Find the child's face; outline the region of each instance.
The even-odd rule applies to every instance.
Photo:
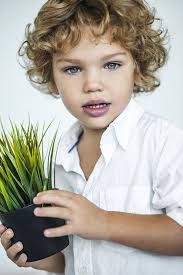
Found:
[[[127,105],[132,95],[134,84],[134,73],[135,65],[129,52],[116,43],[111,44],[107,36],[103,37],[97,44],[93,41],[85,34],[78,45],[70,50],[63,54],[59,53],[55,54],[53,58],[53,72],[55,84],[62,97],[64,104],[70,113],[80,121],[83,127],[91,129],[105,129],[124,109]],[[83,108],[82,106],[92,100],[103,100],[110,104],[108,106],[101,109],[95,109]]]

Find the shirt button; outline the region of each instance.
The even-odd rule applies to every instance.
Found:
[[[82,266],[80,269],[80,274],[82,275],[86,275],[87,271],[87,267],[86,266]]]

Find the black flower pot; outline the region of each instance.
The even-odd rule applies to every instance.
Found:
[[[45,237],[43,233],[44,229],[62,226],[65,224],[65,220],[56,218],[40,217],[35,216],[33,212],[38,205],[32,204],[28,206],[5,214],[0,214],[0,220],[7,228],[11,228],[14,232],[14,236],[12,240],[13,244],[20,240],[23,244],[23,252],[28,256],[28,262],[36,261],[50,256],[55,254],[60,251],[61,251],[69,245],[69,241],[68,236],[56,237]]]

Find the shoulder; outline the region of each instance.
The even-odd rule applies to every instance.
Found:
[[[145,110],[142,117],[139,121],[137,129],[138,137],[141,140],[139,141],[147,150],[148,154],[152,156],[153,162],[155,167],[159,161],[163,159],[164,160],[175,159],[179,155],[180,157],[183,156],[183,129],[178,127],[171,121],[156,114],[149,112]]]
[[[143,128],[148,129],[152,131],[154,137],[158,140],[163,142],[164,141],[168,138],[173,138],[176,140],[181,140],[183,143],[183,129],[179,127],[173,122],[167,119],[156,114],[152,113],[148,111],[145,111],[140,122],[140,126]]]
[[[145,112],[144,115],[144,119],[145,123],[149,124],[149,129],[151,129],[148,134],[149,138],[154,145],[153,147],[154,149],[153,155],[154,155],[155,166],[160,168],[164,167],[164,170],[168,169],[167,167],[171,166],[171,167],[179,162],[179,163],[183,163],[183,129],[177,126],[171,121],[158,115],[149,112]]]

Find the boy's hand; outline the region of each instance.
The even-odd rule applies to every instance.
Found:
[[[44,234],[48,237],[52,237],[68,235],[78,235],[81,237],[88,239],[106,239],[107,229],[107,211],[99,208],[87,199],[81,195],[66,191],[58,190],[49,190],[38,194],[33,201],[36,204],[52,204],[52,206],[50,207],[36,208],[34,211],[35,215],[38,216],[52,217],[61,218],[66,220],[66,225],[63,226],[45,230]]]
[[[11,240],[14,235],[13,231],[11,229],[7,229],[6,227],[1,224],[0,225],[0,231],[1,243],[4,248],[9,259],[13,261],[17,266],[23,267],[30,266],[26,263],[27,259],[27,256],[24,254],[20,254],[20,253],[23,248],[23,246],[21,242],[18,242],[12,245],[11,242]]]
[[[57,254],[45,259],[33,262],[27,262],[27,257],[23,252],[21,255],[21,252],[23,248],[23,246],[21,242],[18,242],[12,245],[11,242],[11,240],[14,235],[13,231],[9,228],[8,230],[4,225],[0,224],[0,231],[1,243],[4,248],[9,259],[14,262],[17,266],[22,267],[31,267],[36,269],[45,270],[49,271],[49,265],[51,266],[52,261],[56,266],[56,261],[55,259],[59,257],[59,261],[61,259],[61,253],[57,253],[60,255],[57,255]],[[61,267],[63,266],[60,263]]]

